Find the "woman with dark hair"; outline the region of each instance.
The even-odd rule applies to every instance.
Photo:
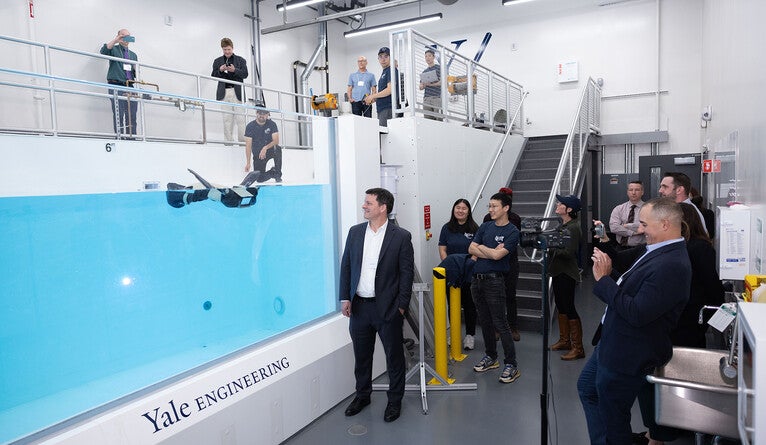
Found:
[[[438,243],[440,258],[443,262],[448,255],[457,254],[468,254],[468,248],[478,227],[472,216],[471,205],[467,200],[460,198],[453,205],[450,220],[442,227]],[[466,333],[464,340],[464,348],[468,350],[474,349],[477,315],[470,288],[470,280],[461,286],[461,304],[464,310]]]
[[[559,313],[558,317],[560,337],[556,343],[550,346],[550,350],[564,350],[569,352],[561,356],[561,360],[574,360],[584,358],[585,354],[582,339],[582,324],[575,307],[574,301],[576,286],[581,281],[578,260],[581,233],[578,215],[581,208],[580,199],[573,195],[566,196],[556,195],[557,203],[555,210],[556,215],[560,216],[563,222],[562,228],[569,230],[570,240],[567,246],[551,250],[551,258],[549,264],[549,274],[552,279],[552,286],[555,302]]]
[[[719,278],[716,268],[716,253],[711,240],[701,223],[697,211],[692,204],[680,203],[686,228],[685,237],[692,270],[692,280],[689,300],[680,317],[677,326],[671,334],[673,345],[700,348],[706,348],[705,334],[707,327],[706,323],[698,324],[699,310],[705,305],[720,306],[724,301],[724,289]]]
[[[692,187],[690,190],[689,196],[692,203],[698,208],[702,215],[705,223],[705,227],[711,239],[715,238],[716,229],[715,222],[715,213],[713,210],[709,209],[704,206],[704,199],[696,188]]]

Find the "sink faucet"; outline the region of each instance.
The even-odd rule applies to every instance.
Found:
[[[715,306],[705,305],[706,306],[702,306],[699,312],[698,323],[698,324],[702,325],[704,323],[703,314],[705,310],[717,310],[721,308],[719,306]]]
[[[738,317],[735,313],[734,323],[728,338],[730,345],[728,357],[721,357],[719,364],[721,374],[724,380],[730,382],[736,382],[737,374],[737,357],[736,355],[737,339]],[[706,305],[700,309],[699,314],[698,323],[703,325],[704,321],[703,316],[705,310],[717,310],[721,308],[718,306],[712,306]]]

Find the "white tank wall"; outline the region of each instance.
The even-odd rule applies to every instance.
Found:
[[[279,444],[348,396],[354,389],[353,356],[348,329],[348,318],[337,315],[288,335],[203,372],[189,377],[139,399],[108,411],[84,423],[74,426],[55,436],[33,442],[48,445],[111,444],[119,445],[146,444],[182,444],[187,445],[251,443]],[[212,402],[204,395],[213,392],[220,398],[219,388],[228,388],[229,383],[254,374],[258,379],[257,383],[252,376],[245,388]],[[373,375],[379,375],[385,368],[385,361],[378,341]],[[281,369],[268,366],[276,362],[280,364]]]
[[[151,142],[64,138],[54,138],[42,136],[26,136],[2,134],[0,138],[0,157],[3,161],[2,175],[0,175],[0,196],[19,196],[127,192],[143,190],[145,181],[158,182],[160,189],[165,189],[168,181],[187,185],[199,183],[186,169],[191,168],[213,184],[227,187],[240,183],[245,175],[244,168],[245,156],[243,147],[226,147],[218,145],[197,145]],[[314,150],[283,150],[283,180],[287,182],[309,183],[314,181]],[[106,144],[113,144],[111,151],[107,151]]]
[[[473,202],[504,134],[459,126],[449,125],[417,117],[405,117],[389,121],[389,133],[383,137],[382,154],[384,164],[400,165],[396,208],[399,225],[412,232],[416,266],[426,281],[430,279],[430,270],[440,262],[438,254],[438,239],[441,228],[449,219],[452,205],[457,198],[466,198],[471,202],[475,221],[481,223],[490,196],[508,184],[509,177],[519,159],[524,139],[520,136],[510,136],[506,143],[481,199],[477,202]],[[431,224],[429,240],[424,225],[424,206],[430,206]]]

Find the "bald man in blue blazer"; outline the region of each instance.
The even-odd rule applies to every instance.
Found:
[[[608,305],[604,316],[600,342],[584,367],[578,381],[578,390],[587,421],[591,444],[632,444],[631,424],[631,408],[645,381],[645,376],[669,361],[672,356],[671,334],[688,299],[691,280],[691,267],[684,239],[681,234],[682,212],[675,202],[668,198],[655,198],[644,205],[640,211],[639,220],[646,236],[646,251],[616,282],[611,276],[611,259],[596,247],[593,254],[594,294]]]
[[[355,359],[356,396],[345,412],[346,416],[354,416],[369,404],[372,388],[372,366],[376,332],[380,338],[385,351],[389,381],[388,400],[383,419],[388,423],[396,420],[400,415],[405,386],[406,366],[403,345],[403,327],[404,313],[408,309],[412,290],[414,271],[414,254],[410,233],[387,219],[395,203],[393,195],[386,189],[374,188],[367,190],[363,207],[365,222],[354,226],[349,231],[342,259],[340,274],[340,297],[342,314],[350,318],[349,327]]]

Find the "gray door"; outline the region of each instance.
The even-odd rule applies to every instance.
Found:
[[[644,201],[654,198],[659,196],[658,190],[662,179],[665,172],[681,172],[686,174],[691,180],[692,187],[700,191],[701,179],[701,154],[695,154],[680,154],[666,155],[644,156],[639,157],[639,178],[642,182],[644,186]]]

